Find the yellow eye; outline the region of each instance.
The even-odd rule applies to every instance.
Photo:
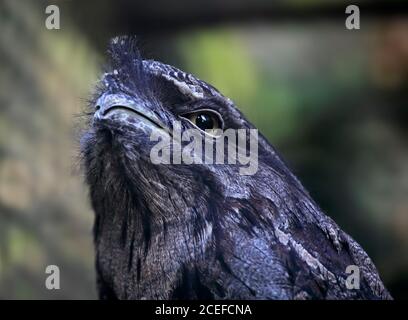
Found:
[[[188,119],[200,129],[211,135],[217,136],[216,135],[221,135],[222,125],[222,121],[220,117],[217,113],[209,111],[199,111],[201,112],[192,113],[185,116]]]

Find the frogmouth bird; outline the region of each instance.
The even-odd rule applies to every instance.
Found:
[[[81,149],[86,181],[89,186],[91,203],[95,213],[94,236],[98,292],[101,299],[391,299],[374,265],[363,249],[330,218],[324,214],[268,141],[260,133],[258,138],[257,169],[254,174],[240,174],[240,163],[152,163],[151,150],[158,143],[150,138],[155,131],[170,136],[174,122],[180,123],[180,130],[196,129],[203,138],[217,139],[207,130],[256,129],[237,108],[232,101],[209,84],[172,66],[153,60],[142,60],[132,37],[117,37],[111,41],[108,52],[111,62],[93,94],[86,131],[81,138]],[[174,148],[174,139],[168,139],[168,149]],[[353,283],[349,284],[349,276],[356,276]],[[353,269],[353,275],[348,270],[350,265]]]

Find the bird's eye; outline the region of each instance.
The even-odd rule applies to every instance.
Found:
[[[223,128],[223,123],[221,117],[218,113],[211,111],[205,110],[187,114],[183,116],[192,122],[196,126],[200,129],[211,135],[216,136],[220,135]]]

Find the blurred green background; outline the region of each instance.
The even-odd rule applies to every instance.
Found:
[[[0,5],[0,299],[67,299],[96,298],[91,230],[93,218],[78,161],[78,138],[81,127],[81,113],[106,59],[104,50],[109,37],[119,34],[139,34],[143,55],[180,67],[209,82],[229,96],[280,152],[324,211],[360,243],[374,261],[385,283],[395,298],[408,298],[408,41],[408,16],[379,10],[363,2],[361,16],[361,30],[347,30],[344,25],[346,1],[212,1],[141,2],[23,1],[1,0]],[[59,265],[61,272],[61,290],[45,290],[45,267],[51,264]],[[51,3],[60,6],[61,30],[45,29],[45,7]]]

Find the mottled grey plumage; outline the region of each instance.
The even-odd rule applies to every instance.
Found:
[[[111,70],[105,74],[95,94],[91,108],[92,118],[81,142],[87,181],[95,214],[94,230],[99,293],[101,298],[140,299],[179,299],[183,298],[230,299],[387,299],[391,297],[384,287],[372,262],[363,249],[319,209],[299,182],[282,161],[272,146],[261,136],[259,140],[259,169],[254,176],[240,176],[237,165],[155,165],[150,162],[149,152],[154,143],[149,140],[151,130],[170,129],[172,121],[181,119],[180,115],[203,107],[213,109],[222,115],[226,128],[254,128],[237,109],[231,100],[223,96],[213,87],[189,74],[159,62],[140,59],[132,39],[122,37],[113,40],[110,49],[112,63]],[[359,291],[346,289],[347,265],[358,265],[361,271],[361,282]],[[115,105],[125,106],[145,115],[148,119],[124,111],[105,116],[104,111]],[[192,127],[188,121],[183,121],[183,130]]]

